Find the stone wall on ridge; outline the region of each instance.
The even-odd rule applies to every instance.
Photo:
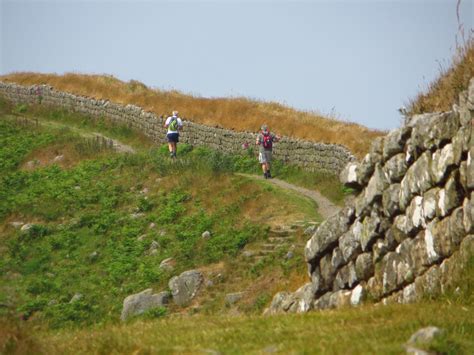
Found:
[[[150,112],[146,112],[136,105],[122,105],[105,100],[97,100],[55,90],[51,87],[45,85],[23,86],[15,84],[0,82],[0,96],[13,103],[40,104],[77,112],[95,118],[106,118],[114,122],[127,125],[132,128],[140,131],[157,143],[162,144],[166,142],[165,135],[166,131],[163,127],[164,119]],[[347,163],[354,160],[352,153],[342,145],[318,143],[287,137],[283,137],[274,147],[273,157],[282,161],[299,166],[309,171],[324,170],[338,175]],[[206,146],[229,154],[240,154],[244,151],[243,147],[247,144],[252,147],[255,141],[256,133],[248,132],[238,132],[221,128],[207,126],[184,120],[184,129],[180,137],[180,141],[194,146]]]
[[[396,302],[403,303],[415,302],[426,295],[435,296],[444,292],[452,283],[453,277],[474,254],[474,77],[467,92],[460,94],[459,103],[449,112],[410,116],[402,127],[375,141],[370,151],[361,162],[350,162],[340,174],[341,181],[347,186],[352,186],[359,191],[357,197],[336,215],[323,222],[308,241],[305,250],[305,257],[308,268],[309,282],[293,293],[283,292],[276,294],[266,313],[287,312],[300,312],[359,304],[366,299],[384,303]]]

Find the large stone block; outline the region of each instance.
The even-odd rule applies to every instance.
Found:
[[[451,141],[452,137],[456,134],[460,126],[459,116],[453,112],[444,112],[446,113],[432,114],[426,114],[415,123],[412,130],[411,140],[414,145],[423,151],[440,147],[444,142]]]
[[[402,128],[396,129],[389,132],[385,138],[383,149],[383,158],[385,161],[389,159],[396,154],[403,152],[403,149],[406,141],[410,135],[411,131],[411,127],[403,126]]]
[[[333,267],[332,262],[332,253],[330,253],[323,256],[320,261],[320,271],[324,286],[325,285],[331,285],[334,281],[337,269]]]
[[[154,295],[152,289],[147,289],[139,293],[131,295],[125,298],[123,302],[123,307],[121,315],[120,320],[125,321],[131,317],[142,314],[148,310],[155,308],[160,307],[166,306],[169,302],[170,297],[168,292],[162,292]]]
[[[440,189],[437,187],[434,188],[429,190],[423,194],[423,215],[426,221],[427,220],[431,220],[436,217],[436,213],[439,209],[438,204],[439,197],[439,193]]]
[[[361,189],[365,182],[366,177],[362,176],[360,169],[360,163],[356,162],[349,162],[340,173],[339,178],[342,184],[348,187],[357,189]]]
[[[196,295],[200,288],[204,280],[203,276],[201,272],[197,270],[190,270],[184,272],[180,275],[174,277],[169,280],[169,287],[172,293],[173,300],[176,304],[180,306],[187,306]]]
[[[413,196],[422,194],[433,186],[432,178],[430,173],[432,160],[431,157],[431,153],[427,151],[409,168],[404,178],[402,179],[400,193],[400,208],[403,213],[409,204]]]
[[[380,165],[377,164],[374,172],[365,190],[365,194],[366,204],[368,205],[372,204],[376,200],[382,198],[383,191],[388,187],[388,182],[386,177]]]
[[[314,287],[312,283],[307,283],[285,299],[282,303],[282,307],[286,312],[291,313],[305,313],[312,309],[313,304],[315,299],[315,292]]]
[[[308,241],[305,248],[305,257],[307,262],[311,262],[315,259],[318,258],[331,248],[335,247],[340,236],[345,233],[348,229],[353,217],[353,209],[350,207],[346,207],[323,222],[319,227],[314,234]]]
[[[349,231],[343,234],[339,240],[339,248],[346,263],[354,258],[361,250],[360,241],[360,237],[363,225],[357,220],[351,227]]]
[[[381,264],[382,276],[382,293],[385,295],[389,294],[394,291],[399,287],[398,280],[398,266],[401,262],[401,258],[399,254],[395,252],[388,252],[382,260]]]
[[[359,239],[361,247],[363,251],[367,251],[375,241],[379,235],[378,230],[381,220],[375,213],[370,216],[368,216],[364,219],[362,223],[362,227]]]
[[[407,304],[414,303],[420,299],[421,298],[416,289],[415,284],[410,284],[403,288],[402,294],[401,297],[401,301],[398,302],[400,303]]]
[[[408,165],[406,160],[406,156],[403,152],[394,156],[385,163],[383,170],[388,179],[391,183],[400,182],[404,176],[408,168]]]
[[[405,215],[399,215],[395,217],[393,225],[391,229],[393,236],[397,243],[401,243],[404,240],[409,237],[409,232],[410,230],[408,224],[408,220],[409,218]]]
[[[334,289],[343,289],[352,288],[358,281],[354,262],[351,261],[350,263],[342,267],[338,272],[335,279],[334,284]]]
[[[440,269],[439,265],[435,265],[427,270],[422,276],[418,277],[415,281],[415,286],[418,294],[433,297],[439,295],[441,292]]]
[[[470,199],[466,197],[464,200],[463,205],[463,223],[465,230],[467,234],[471,234],[474,233],[474,191],[470,194]]]
[[[406,217],[407,215],[406,222],[407,220],[406,230],[407,234],[411,235],[419,229],[426,226],[425,217],[423,211],[423,198],[420,196],[415,196],[412,200],[406,211]]]
[[[372,253],[363,253],[358,256],[355,263],[356,275],[356,276],[359,281],[363,280],[367,280],[372,276],[374,272],[374,268],[373,259]]]
[[[437,215],[439,217],[443,217],[447,215],[456,207],[460,206],[462,202],[462,187],[458,184],[459,172],[453,172],[447,182],[444,188],[439,191],[438,197],[439,199],[437,205],[438,206]]]
[[[466,170],[466,178],[467,188],[471,190],[474,190],[474,145],[470,147],[468,154]]]
[[[453,144],[448,144],[440,150],[438,150],[433,154],[432,159],[431,172],[432,170],[433,183],[437,184],[444,180],[446,176],[448,176],[452,168],[458,164],[459,164],[461,156],[461,152],[459,147],[456,147],[457,151],[455,152]]]

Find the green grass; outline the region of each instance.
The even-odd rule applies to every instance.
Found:
[[[25,319],[34,318],[55,328],[93,324],[118,320],[124,297],[152,286],[155,290],[167,289],[167,280],[183,271],[223,261],[229,263],[245,278],[255,278],[259,273],[247,274],[240,263],[233,263],[241,250],[248,244],[265,238],[268,231],[265,225],[242,218],[242,206],[255,199],[272,199],[276,205],[285,200],[289,209],[296,210],[296,206],[303,205],[303,212],[310,219],[317,218],[315,209],[303,198],[280,192],[271,187],[259,185],[231,174],[242,157],[229,156],[206,149],[194,149],[180,144],[179,160],[174,161],[167,158],[166,146],[142,151],[133,155],[123,155],[107,150],[102,155],[76,148],[84,139],[75,132],[40,126],[23,126],[11,118],[0,122],[0,141],[9,143],[0,150],[1,167],[0,174],[0,278],[1,302],[6,303]],[[58,145],[71,146],[80,159],[68,168],[63,168],[56,164],[41,166],[33,170],[19,170],[25,159],[39,149],[44,150],[51,146],[57,149]],[[176,268],[172,273],[159,269],[160,262],[169,256],[176,260]],[[7,223],[18,220],[33,223],[32,229],[24,232],[15,229]],[[273,262],[262,266],[284,269],[289,267],[283,262]],[[159,246],[155,254],[151,255],[147,252],[154,240]],[[212,231],[212,238],[204,242],[200,235],[207,230]],[[77,292],[85,296],[80,301],[73,303],[68,302]],[[145,188],[150,189],[147,194],[141,192]],[[5,313],[6,308],[0,308],[0,314]],[[157,227],[150,229],[152,222]]]
[[[81,132],[95,131],[120,141],[131,146],[140,151],[153,149],[155,145],[151,139],[123,124],[116,124],[104,118],[94,119],[80,114],[59,109],[45,108],[39,105],[27,106],[23,104],[19,104],[13,107],[5,102],[3,112],[21,112],[21,116],[37,119],[45,125],[54,128],[66,127]],[[344,189],[337,176],[326,171],[309,172],[293,165],[286,164],[281,161],[275,160],[272,165],[272,172],[274,176],[296,185],[320,191],[323,195],[336,204],[342,205],[345,197],[352,192]],[[227,155],[204,148],[196,148],[196,154],[201,155],[201,166],[196,168],[210,168],[215,171],[238,172],[256,174],[261,174],[261,169],[256,158],[256,154],[252,148],[239,155]],[[192,148],[184,144],[178,144],[178,153],[189,152]],[[0,104],[0,113],[3,108]]]
[[[62,353],[66,354],[115,353],[203,353],[211,350],[227,354],[258,353],[275,352],[283,354],[291,353],[312,354],[399,354],[404,353],[404,345],[412,334],[420,328],[428,326],[438,326],[444,330],[444,335],[431,345],[425,345],[425,349],[445,354],[470,354],[474,349],[474,336],[473,309],[455,304],[428,302],[415,305],[398,305],[337,310],[299,315],[281,315],[268,317],[256,316],[208,316],[180,317],[151,321],[139,321],[132,324],[98,328],[79,331],[43,332],[27,333],[28,329],[18,329],[16,335],[21,334],[33,344],[35,351],[49,354]],[[11,348],[20,347],[19,342],[11,339]],[[26,346],[24,339],[21,345]]]

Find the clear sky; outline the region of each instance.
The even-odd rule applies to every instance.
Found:
[[[111,74],[125,81],[136,79],[153,88],[172,89],[205,97],[242,96],[268,101],[276,101],[298,109],[328,113],[335,112],[339,118],[357,122],[372,128],[389,129],[399,126],[401,120],[397,110],[438,75],[440,66],[448,66],[454,52],[458,27],[456,12],[456,0],[424,0],[266,1],[232,0],[210,1],[148,1],[0,0],[0,74],[18,71],[30,71],[59,74],[69,72]],[[474,27],[474,0],[463,0],[461,4],[461,20],[467,30]]]

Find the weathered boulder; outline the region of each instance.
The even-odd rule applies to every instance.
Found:
[[[158,307],[162,307],[168,304],[170,296],[168,292],[161,292],[157,294],[153,294],[152,289],[147,289],[139,293],[129,296],[124,299],[122,312],[120,317],[123,322],[132,316],[139,315],[150,309]]]
[[[197,270],[190,270],[182,273],[181,275],[171,278],[168,284],[172,294],[173,300],[177,305],[181,306],[185,306],[189,304],[191,300],[195,297],[201,286],[203,282],[203,276],[201,272]]]
[[[429,355],[430,353],[426,351],[418,349],[417,346],[421,345],[424,347],[428,346],[432,342],[443,334],[443,331],[439,328],[432,326],[424,328],[419,330],[413,334],[405,345],[406,352],[409,354],[420,355],[425,355],[423,354]]]
[[[282,307],[286,312],[293,313],[303,313],[307,312],[312,308],[315,298],[315,292],[314,287],[312,283],[307,283],[292,294],[282,302]]]
[[[391,183],[400,182],[408,169],[408,165],[406,161],[406,154],[401,153],[394,156],[385,163],[383,170],[386,176]]]
[[[288,292],[284,291],[282,292],[278,292],[273,298],[270,306],[264,310],[263,315],[268,315],[280,313],[285,311],[283,308],[283,303],[292,295]]]

